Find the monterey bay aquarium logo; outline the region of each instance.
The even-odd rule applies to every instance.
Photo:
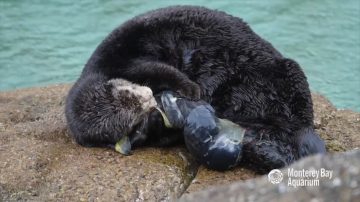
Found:
[[[283,176],[282,172],[278,169],[275,169],[269,172],[271,173],[268,174],[268,178],[269,182],[271,182],[273,184],[278,184],[283,180]]]
[[[300,169],[298,170],[293,168],[289,168],[288,167],[287,172],[282,171],[278,169],[275,169],[269,172],[268,177],[269,182],[273,184],[277,184],[281,183],[284,179],[284,174],[287,174],[286,182],[288,186],[295,187],[302,187],[307,186],[311,187],[320,185],[320,180],[323,179],[327,179],[331,180],[333,176],[333,171],[322,168],[320,169]]]

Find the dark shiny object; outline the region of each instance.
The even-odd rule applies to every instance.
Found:
[[[185,99],[175,97],[173,93],[166,90],[161,96],[161,104],[166,116],[170,123],[172,128],[183,129],[185,143],[189,151],[193,155],[203,164],[212,169],[221,170],[229,169],[239,164],[242,157],[242,143],[245,133],[245,129],[230,121],[224,119],[220,119],[215,116],[215,110],[207,103],[203,101],[192,101]]]

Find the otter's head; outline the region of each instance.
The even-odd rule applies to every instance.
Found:
[[[107,82],[108,86],[110,86],[112,95],[115,100],[118,100],[122,102],[122,106],[127,107],[125,106],[130,106],[136,107],[140,106],[144,113],[148,112],[152,109],[157,105],[155,98],[154,98],[152,90],[148,87],[135,84],[123,79],[112,79]],[[136,106],[133,105],[135,104]]]
[[[118,139],[116,135],[124,134],[128,134],[134,125],[138,124],[157,104],[150,88],[134,84],[122,79],[105,80],[93,79],[89,77],[88,80],[84,80],[83,83],[80,83],[73,96],[68,103],[67,114],[69,125],[79,143],[86,142],[84,136],[94,139],[99,138],[98,142],[112,142]]]

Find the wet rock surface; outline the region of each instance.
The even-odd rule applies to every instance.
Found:
[[[161,201],[167,201],[178,197],[184,192],[197,170],[197,165],[189,155],[184,148],[142,148],[135,150],[132,156],[123,156],[109,149],[99,148],[85,148],[73,143],[67,132],[63,109],[65,97],[70,85],[58,85],[49,87],[27,89],[0,93],[0,200],[8,201],[19,200],[46,201],[136,201],[140,200]]]
[[[224,185],[257,177],[255,173],[247,169],[238,167],[225,172],[213,171],[200,166],[198,173],[198,165],[188,153],[184,147],[168,148],[137,148],[131,156],[123,156],[109,149],[99,148],[86,148],[76,145],[69,136],[66,126],[64,114],[65,97],[71,85],[56,85],[47,87],[25,89],[0,93],[0,200],[8,201],[19,200],[47,201],[70,200],[75,201],[139,201],[143,200],[158,201],[167,201],[178,197],[184,193],[189,196],[194,192],[206,189],[213,186]],[[313,94],[316,130],[326,142],[327,148],[330,153],[346,151],[360,147],[360,114],[349,110],[337,110],[327,99],[320,95]],[[353,159],[353,165],[357,165],[359,159]],[[331,161],[325,164],[332,168]],[[321,157],[316,157],[319,162],[323,161]],[[248,187],[240,192],[250,191]],[[268,186],[267,180],[264,185]]]
[[[356,150],[345,153],[329,154],[325,156],[317,155],[300,160],[288,168],[282,169],[283,177],[282,181],[278,184],[273,184],[269,182],[267,176],[265,176],[243,182],[239,182],[229,185],[213,188],[208,190],[190,194],[183,196],[180,201],[239,201],[321,201],[358,201],[360,198],[360,150]],[[319,177],[319,182],[318,186],[288,186],[289,180],[288,169],[300,170],[304,169],[308,170],[312,169],[317,170],[323,169],[333,171],[331,178],[327,177]],[[307,179],[317,179],[311,177]]]

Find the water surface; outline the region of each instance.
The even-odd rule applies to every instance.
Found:
[[[110,31],[126,20],[138,14],[148,10],[171,5],[179,4],[179,1],[158,1],[136,0],[127,1],[105,0],[81,0],[77,1],[67,0],[49,1],[37,0],[0,0],[0,90],[6,90],[24,87],[45,85],[54,83],[73,82],[79,75],[85,63],[95,48]],[[320,92],[328,97],[337,107],[354,109],[360,112],[360,0],[339,1],[335,0],[302,1],[296,0],[248,1],[231,0],[219,1],[191,0],[193,1],[181,1],[181,4],[189,4],[202,5],[215,9],[219,9],[244,19],[261,36],[269,41],[286,56],[294,59],[300,63],[308,78],[312,90]]]

